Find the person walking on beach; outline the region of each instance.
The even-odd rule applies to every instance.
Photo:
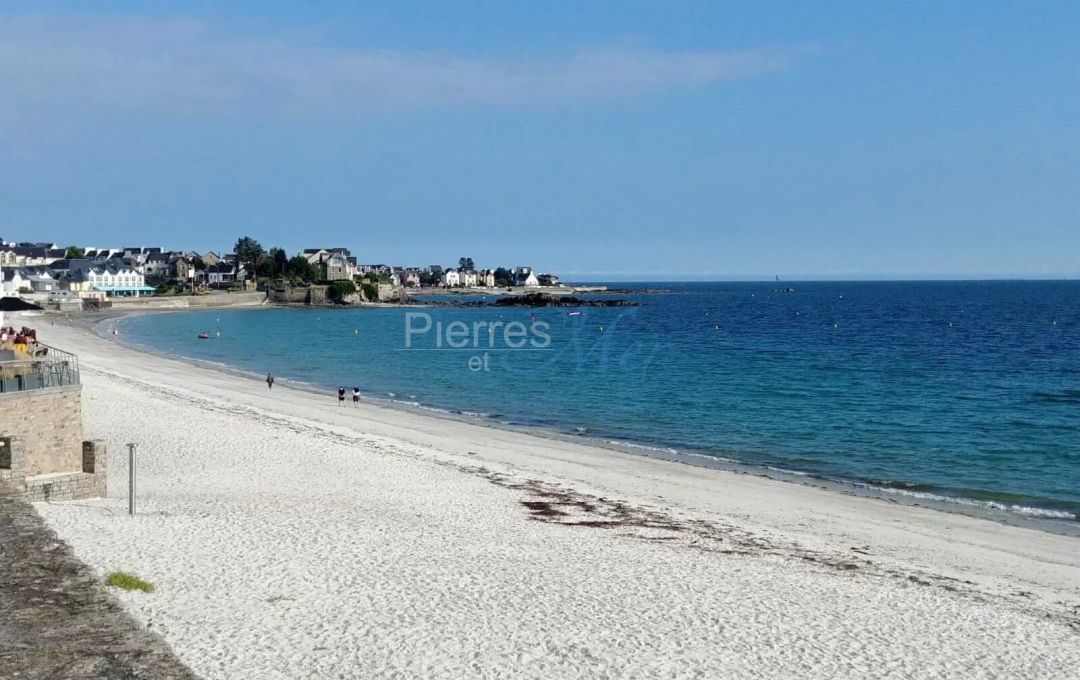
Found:
[[[359,387],[354,387],[352,393],[352,400],[355,406],[357,406],[360,400],[360,392]]]
[[[343,386],[339,386],[338,390],[338,394],[339,406],[343,406],[345,402],[345,394],[346,390]]]
[[[267,376],[266,377],[266,381],[269,389],[273,390],[272,389],[275,379],[272,373],[268,372]]]

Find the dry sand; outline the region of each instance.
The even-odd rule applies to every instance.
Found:
[[[36,505],[48,522],[97,571],[128,570],[156,584],[156,592],[118,595],[136,618],[164,636],[184,661],[205,678],[632,678],[852,677],[1075,678],[1080,667],[1080,539],[753,476],[702,468],[373,406],[338,408],[334,399],[260,382],[130,350],[81,330],[38,323],[43,341],[79,353],[83,368],[85,428],[110,446],[109,499]],[[139,515],[126,516],[127,441],[139,442]]]

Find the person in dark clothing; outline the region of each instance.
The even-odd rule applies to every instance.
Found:
[[[354,387],[352,393],[352,400],[355,406],[359,404],[360,398],[360,391],[359,387]]]
[[[346,391],[343,386],[339,386],[338,390],[338,394],[339,406],[343,406],[345,402],[345,395]]]
[[[271,372],[270,374],[269,371],[266,377],[266,381],[268,386],[268,389],[272,389],[275,379]]]

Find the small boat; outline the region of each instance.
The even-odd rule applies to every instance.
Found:
[[[581,316],[582,313],[579,311],[568,312],[568,316],[572,317]]]
[[[203,332],[198,334],[198,339],[209,339],[211,335],[207,332]]]

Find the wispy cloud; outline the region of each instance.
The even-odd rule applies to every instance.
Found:
[[[266,114],[341,117],[443,108],[558,106],[658,94],[758,76],[785,68],[795,59],[792,51],[768,49],[733,51],[668,52],[642,49],[598,48],[560,55],[503,58],[432,52],[411,52],[358,48],[326,48],[284,39],[235,37],[193,20],[112,20],[48,22],[40,19],[4,20],[0,25],[0,108],[11,111],[75,107],[213,115],[259,111]]]

